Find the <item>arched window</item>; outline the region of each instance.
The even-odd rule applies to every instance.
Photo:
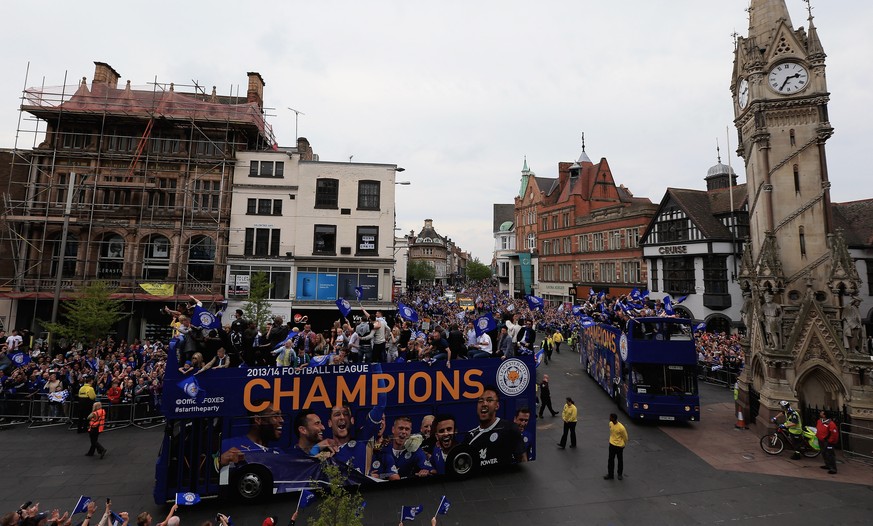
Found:
[[[98,260],[98,266],[97,277],[103,279],[118,279],[122,276],[124,259],[125,245],[124,239],[120,235],[114,234],[108,234],[103,239],[100,245],[100,250]]]
[[[162,235],[152,235],[146,241],[143,247],[144,250],[142,272],[142,278],[148,280],[161,280],[166,279],[169,273],[169,262],[170,242],[168,238]]]
[[[64,251],[64,255],[62,263],[62,277],[71,277],[75,276],[78,250],[78,240],[76,236],[72,234],[68,234]],[[58,270],[59,256],[61,248],[61,236],[57,235],[51,240],[52,248],[51,270],[50,270],[51,276],[56,276]]]
[[[210,237],[202,236],[196,236],[191,238],[189,245],[188,256],[188,269],[187,271],[189,278],[204,282],[211,282],[214,276],[215,260],[215,243]]]

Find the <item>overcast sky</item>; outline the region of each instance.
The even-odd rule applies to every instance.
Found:
[[[322,160],[395,163],[407,170],[397,178],[413,184],[397,188],[397,224],[405,231],[420,229],[425,218],[433,218],[436,230],[488,264],[493,253],[492,203],[511,203],[518,190],[524,156],[537,176],[556,177],[558,162],[575,160],[580,152],[580,132],[585,132],[587,152],[594,162],[606,156],[617,182],[658,203],[667,187],[704,188],[705,171],[716,162],[716,139],[721,143],[723,161],[727,164],[726,127],[730,126],[731,151],[736,149],[730,86],[733,55],[732,32],[747,33],[746,0],[500,1],[323,1],[296,2],[82,2],[5,3],[0,24],[0,45],[5,51],[5,75],[0,87],[0,147],[14,146],[21,91],[29,62],[28,86],[62,84],[66,72],[69,85],[85,75],[91,82],[94,60],[107,62],[135,86],[154,82],[216,86],[220,94],[246,93],[246,71],[259,71],[266,81],[265,102],[280,145],[294,145],[294,108],[305,113],[299,117],[299,135],[307,137]],[[815,22],[827,55],[831,121],[836,133],[827,146],[834,201],[871,198],[870,163],[873,68],[871,64],[873,1],[813,2]],[[806,5],[800,0],[786,0],[794,26],[807,25]],[[745,183],[741,159],[731,155],[731,163]]]

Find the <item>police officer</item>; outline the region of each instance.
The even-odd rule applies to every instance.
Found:
[[[779,404],[783,411],[784,425],[788,431],[792,442],[791,446],[793,447],[794,453],[791,458],[794,460],[800,459],[801,455],[799,449],[803,439],[802,434],[803,430],[801,418],[798,412],[791,407],[788,401],[782,400]],[[778,415],[773,418],[773,422],[777,422]]]

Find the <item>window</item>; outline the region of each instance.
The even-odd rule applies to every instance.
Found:
[[[658,292],[660,286],[658,276],[658,260],[650,260],[649,268],[649,272],[651,277],[651,291]]]
[[[338,208],[338,188],[339,184],[337,179],[318,179],[316,185],[315,208],[330,208],[334,209]]]
[[[334,255],[336,254],[336,225],[314,225],[314,235],[313,254]]]
[[[535,249],[536,247],[536,238],[534,233],[529,233],[527,236],[525,249]]]
[[[550,240],[544,240],[543,243],[542,250],[542,254],[545,256],[550,254],[551,243]]]
[[[662,221],[656,225],[658,236],[657,241],[661,243],[684,241],[689,239],[689,235],[688,220],[684,218]]]
[[[191,238],[188,250],[188,277],[201,282],[210,282],[213,280],[215,267],[215,243],[212,238],[205,236],[196,236]]]
[[[176,179],[164,178],[156,178],[156,184],[158,188],[149,192],[149,204],[152,209],[170,209],[175,207],[176,201],[176,189],[177,183]]]
[[[260,161],[252,160],[250,163],[249,177],[269,177],[282,178],[284,175],[284,161]]]
[[[626,284],[632,284],[641,282],[641,265],[639,261],[632,261],[628,262],[622,262],[622,282]]]
[[[706,294],[728,294],[728,281],[727,256],[709,256],[703,258],[704,285]]]
[[[563,213],[563,225],[565,228],[570,226],[570,215],[569,213],[565,213],[564,215]]]
[[[590,249],[590,238],[587,234],[579,235],[579,252],[588,252]]]
[[[542,230],[548,230],[548,218],[546,217],[545,216],[542,220]]]
[[[571,243],[571,238],[569,237],[565,237],[563,243],[564,247],[563,249],[564,253],[569,254],[572,252]]]
[[[604,234],[599,232],[593,234],[593,243],[594,251],[604,251]]]
[[[595,281],[595,263],[579,263],[580,279],[583,282],[591,282]]]
[[[865,259],[864,262],[865,262],[867,279],[866,281],[868,285],[868,295],[873,295],[873,259]]]
[[[244,255],[262,257],[271,256],[275,257],[279,256],[280,242],[280,229],[258,228],[247,228],[245,232],[244,251]]]
[[[601,262],[600,265],[600,278],[602,282],[607,283],[616,282],[615,262]]]
[[[363,180],[358,183],[358,210],[380,210],[380,181]]]
[[[369,255],[374,256],[378,255],[378,237],[379,229],[375,226],[357,226],[356,243],[356,255]]]
[[[169,252],[170,244],[169,239],[161,235],[153,235],[145,242],[142,272],[142,278],[146,280],[161,280],[166,279],[169,273],[169,265],[170,259]]]
[[[76,236],[72,234],[68,234],[64,250],[64,254],[62,262],[62,277],[71,277],[75,276],[78,250],[78,240]],[[59,255],[61,248],[61,236],[57,235],[52,241],[51,276],[56,276],[58,271]]]
[[[611,232],[609,239],[609,250],[621,250],[621,232],[617,230]]]
[[[221,181],[195,180],[193,184],[194,188],[193,193],[193,209],[196,211],[208,212],[209,211],[217,211],[219,207]]]
[[[572,281],[572,265],[568,264],[559,265],[559,280],[564,282],[568,282]]]
[[[554,229],[558,229],[558,217],[559,216],[555,215],[553,216],[552,217],[552,228]]]
[[[100,250],[98,260],[98,265],[97,278],[119,279],[122,275],[123,271],[125,242],[122,237],[116,234],[111,234],[104,238],[100,245]]]
[[[560,254],[560,239],[555,239],[552,241],[553,247],[553,253],[556,254]]]
[[[267,215],[282,216],[282,200],[260,199],[249,198],[247,201],[247,215]]]
[[[639,244],[640,234],[639,228],[630,228],[625,230],[625,244],[626,248],[638,248]]]
[[[695,288],[694,267],[694,257],[687,257],[685,258],[664,258],[664,291],[672,295],[679,294],[688,294],[694,292]]]
[[[501,236],[500,239],[501,250],[507,250],[510,248],[509,245],[509,237],[507,236]]]
[[[797,164],[796,164],[794,165],[793,166],[793,174],[794,186],[796,194],[800,195],[800,180],[799,169]]]
[[[806,257],[805,231],[803,226],[799,226],[799,230],[798,232],[799,236],[799,240],[800,250],[801,257]]]

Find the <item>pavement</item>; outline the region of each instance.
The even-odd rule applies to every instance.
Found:
[[[617,407],[579,367],[578,355],[565,350],[549,364],[539,367],[538,376],[549,373],[555,403],[571,395],[579,406],[578,449],[559,450],[555,445],[562,429],[560,416],[537,420],[537,460],[509,470],[492,473],[461,482],[437,481],[397,485],[385,485],[362,492],[366,502],[365,525],[397,525],[401,505],[425,505],[424,515],[433,514],[442,494],[452,502],[449,514],[438,518],[439,525],[513,526],[518,525],[657,525],[714,524],[771,525],[776,521],[798,524],[870,524],[873,516],[873,468],[854,462],[840,462],[838,476],[819,470],[820,459],[790,461],[788,453],[775,457],[766,456],[756,444],[764,430],[735,431],[731,392],[723,387],[701,385],[702,421],[689,424],[654,425],[628,422],[625,414],[618,413],[630,433],[630,443],[626,449],[624,481],[605,481],[609,414]],[[165,517],[168,507],[154,505],[151,495],[155,460],[163,430],[126,428],[103,433],[100,441],[110,450],[105,460],[86,456],[88,437],[60,427],[37,429],[15,426],[0,428],[0,512],[11,511],[27,500],[41,503],[41,509],[70,509],[82,493],[100,502],[111,496],[114,511],[150,512],[157,523]],[[297,504],[296,494],[246,506],[211,498],[179,512],[185,526],[213,519],[217,511],[231,515],[234,526],[260,526],[265,516],[276,515],[284,525]],[[314,513],[308,509],[301,513],[300,525]],[[428,524],[430,515],[405,524]]]

